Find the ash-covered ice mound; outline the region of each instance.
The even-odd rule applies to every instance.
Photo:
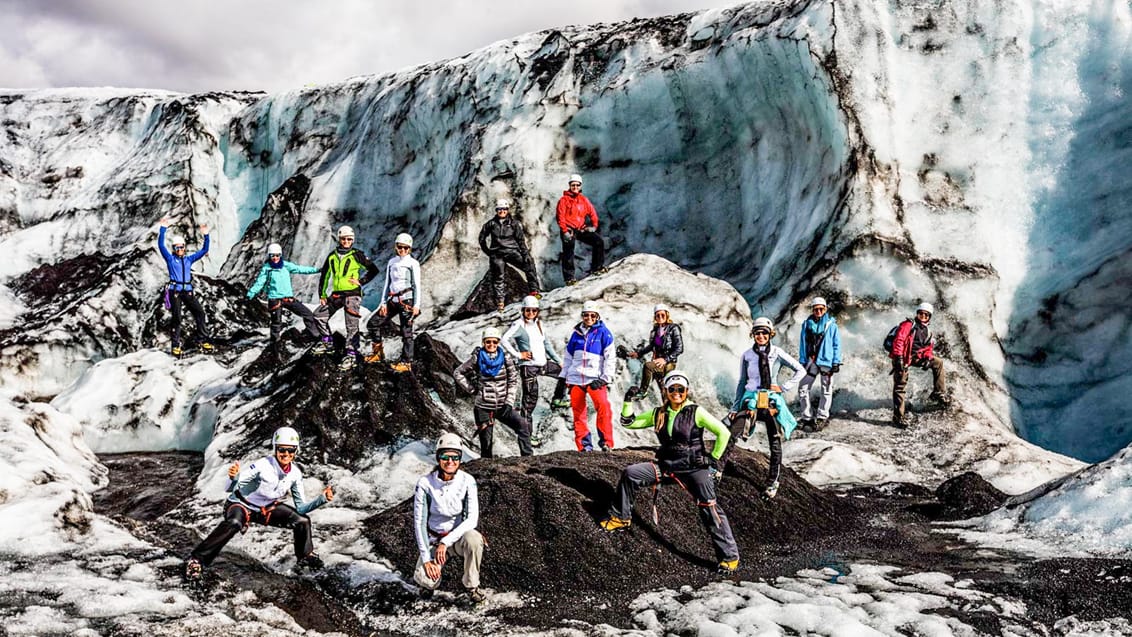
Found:
[[[630,449],[604,453],[559,452],[543,456],[472,461],[464,468],[476,478],[479,487],[480,529],[489,543],[482,574],[483,585],[498,591],[514,591],[555,602],[525,609],[568,618],[567,609],[587,599],[609,603],[589,620],[621,623],[628,601],[649,589],[703,584],[718,577],[709,534],[699,523],[694,500],[676,484],[661,486],[656,502],[660,525],[652,523],[652,490],[642,490],[636,501],[632,528],[611,535],[597,526],[606,515],[623,467],[653,458],[651,450]],[[784,469],[778,496],[770,504],[757,497],[767,478],[766,457],[737,448],[721,484],[718,499],[729,519],[743,558],[739,575],[746,579],[756,574],[746,563],[764,554],[841,532],[858,509],[852,501],[822,492]],[[387,556],[402,573],[410,577],[417,555],[412,525],[412,503],[410,499],[365,521],[365,532],[378,554]],[[459,586],[458,567],[449,565],[443,586]]]

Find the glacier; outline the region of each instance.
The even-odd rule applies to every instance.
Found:
[[[92,89],[0,90],[0,406],[0,510],[29,523],[0,529],[0,553],[58,557],[50,572],[93,592],[116,570],[68,555],[150,550],[95,512],[89,495],[107,484],[97,453],[191,449],[203,452],[205,466],[177,521],[199,533],[215,520],[192,509],[221,499],[218,473],[235,454],[258,448],[266,399],[243,385],[281,382],[256,370],[265,328],[238,300],[268,242],[279,241],[292,261],[320,265],[340,223],[357,228],[360,248],[382,265],[396,232],[411,232],[426,280],[421,330],[462,356],[492,315],[452,320],[488,268],[475,240],[496,196],[512,199],[547,287],[548,324],[562,332],[582,297],[602,299],[624,339],[643,339],[652,302],[672,303],[698,351],[688,362],[704,404],[721,410],[734,386],[736,357],[752,315],[775,318],[779,344],[794,350],[810,297],[822,294],[841,323],[846,354],[831,432],[790,442],[785,461],[813,484],[835,486],[902,481],[936,485],[959,471],[973,470],[1010,493],[1028,492],[1057,477],[1070,486],[987,518],[969,537],[993,544],[995,532],[1031,536],[1042,546],[1082,534],[1089,554],[1128,556],[1125,523],[1105,505],[1128,498],[1122,486],[1096,477],[1126,473],[1132,421],[1125,397],[1132,389],[1129,293],[1132,289],[1132,193],[1128,185],[1132,11],[1127,2],[797,0],[753,3],[661,18],[547,30],[502,41],[455,59],[276,94],[221,92],[189,95],[157,90]],[[397,580],[357,535],[361,519],[404,498],[430,455],[422,440],[402,440],[389,450],[347,464],[318,459],[312,476],[341,484],[354,503],[317,513],[343,537],[317,537],[358,581]],[[919,301],[929,301],[957,406],[952,415],[923,414],[909,435],[884,430],[890,384],[880,340]],[[197,223],[212,225],[213,247],[196,277],[228,354],[177,362],[168,357],[158,297],[166,273],[152,243],[161,217],[170,217],[195,245]],[[552,211],[568,174],[581,172],[610,247],[611,273],[562,289]],[[138,604],[107,603],[126,624],[148,611],[188,630],[217,621],[179,596],[154,596],[166,558],[154,558],[120,586]],[[635,621],[645,631],[736,620],[730,609],[699,610],[660,593],[641,599]],[[796,579],[765,586],[818,591],[862,624],[883,630],[899,616],[882,611],[860,622],[861,596],[816,585],[826,575],[801,570]],[[858,568],[862,585],[891,587],[960,604],[960,587]],[[88,621],[60,615],[57,606],[31,604],[10,625],[93,631]],[[753,600],[778,614],[804,612],[762,588],[711,593]],[[565,423],[539,409],[548,430],[540,453],[570,448]],[[278,538],[236,549],[282,572]],[[439,422],[466,428],[466,405],[437,397]],[[5,600],[40,585],[6,569]],[[919,617],[919,626],[963,632],[957,623]],[[975,597],[1012,618],[1018,613],[1001,599]],[[302,278],[295,293],[313,303],[315,281]],[[622,364],[616,389],[635,381],[636,368]],[[515,453],[512,439],[500,433],[502,452]]]

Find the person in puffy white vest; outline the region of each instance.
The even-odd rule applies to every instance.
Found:
[[[298,432],[290,427],[280,427],[273,435],[273,454],[262,458],[241,469],[239,462],[233,463],[228,470],[230,495],[225,503],[224,520],[201,542],[194,548],[186,565],[186,578],[198,580],[204,567],[211,565],[224,546],[239,532],[246,532],[250,523],[292,529],[294,537],[294,551],[299,565],[312,569],[321,569],[324,563],[314,552],[310,520],[307,514],[335,498],[332,488],[328,485],[314,501],[307,501],[303,487],[303,473],[294,460],[299,451],[300,439]],[[289,498],[293,504],[286,503]]]

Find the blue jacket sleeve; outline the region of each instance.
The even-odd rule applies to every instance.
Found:
[[[799,341],[799,352],[798,359],[803,365],[807,365],[808,363],[806,355],[806,337],[807,331],[806,327],[808,319],[802,323]]]
[[[285,262],[285,266],[289,272],[297,274],[316,274],[320,273],[320,269],[313,266],[306,266],[289,262]]]
[[[166,247],[165,242],[167,232],[167,228],[163,226],[159,230],[158,240],[157,240],[160,253],[167,263],[172,259],[172,255]]]
[[[260,291],[266,282],[270,266],[265,264],[261,268],[257,277],[248,291],[246,295],[248,299],[254,298]]]
[[[831,339],[832,349],[832,361],[834,365],[840,365],[842,361],[841,344],[840,346],[839,329],[837,323],[833,323],[830,327],[830,331],[829,338]]]
[[[204,237],[204,242],[202,248],[188,257],[190,263],[197,261],[208,253],[210,245],[210,235],[206,234]]]

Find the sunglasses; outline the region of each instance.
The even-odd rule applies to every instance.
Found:
[[[770,331],[759,329],[761,330],[757,330],[753,331],[753,335],[757,336],[761,335],[770,336]]]
[[[931,316],[931,314],[925,311],[917,311],[916,314],[918,316]]]
[[[396,245],[395,248],[398,251],[406,250],[406,251],[411,249],[411,246],[401,245]]]
[[[352,237],[342,237],[339,239],[340,243],[350,243],[354,242],[354,238]]]
[[[276,453],[295,455],[297,452],[297,447],[288,447],[280,446],[276,448]]]
[[[582,312],[581,315],[582,318],[597,318],[599,317],[598,313],[592,312]]]
[[[187,246],[181,245],[177,245],[179,246],[173,246],[172,250],[176,251],[181,250],[185,250]]]
[[[462,454],[446,454],[437,456],[438,461],[447,462],[460,462],[462,459]]]
[[[485,339],[482,341],[484,345],[498,345],[500,341],[497,339]]]
[[[281,258],[282,255],[280,254],[271,254],[270,253],[269,258]]]
[[[503,211],[509,211],[509,208],[504,207],[502,208],[495,208],[496,212]]]
[[[675,385],[668,388],[667,390],[669,393],[682,394],[687,394],[687,388],[682,386]]]
[[[524,313],[537,313],[541,310],[538,308],[523,308],[522,311]]]

